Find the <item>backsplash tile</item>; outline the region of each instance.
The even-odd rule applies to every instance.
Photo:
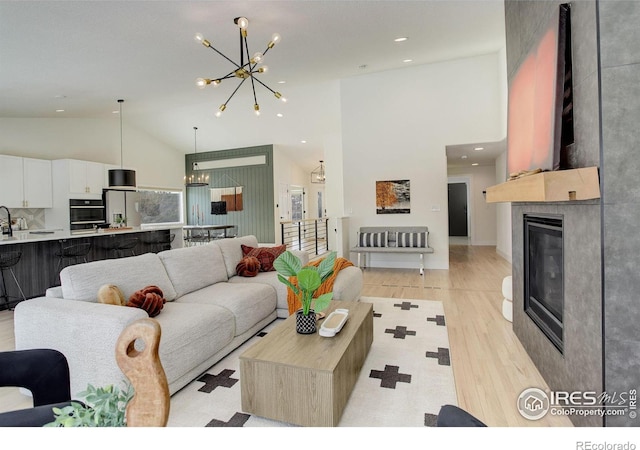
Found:
[[[40,208],[39,209],[19,208],[14,208],[10,210],[12,219],[16,219],[20,217],[25,218],[29,229],[45,229],[45,214],[44,209]]]

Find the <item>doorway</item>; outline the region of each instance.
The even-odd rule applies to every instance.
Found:
[[[469,237],[469,224],[468,186],[466,182],[449,182],[448,187],[449,237]]]
[[[301,221],[305,219],[304,197],[305,193],[304,188],[299,186],[290,186],[291,215],[291,221]]]

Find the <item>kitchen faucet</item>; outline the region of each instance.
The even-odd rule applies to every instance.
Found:
[[[11,217],[9,209],[5,206],[0,206],[0,209],[5,209],[7,213],[8,229],[8,236],[12,238],[13,234],[11,223]]]

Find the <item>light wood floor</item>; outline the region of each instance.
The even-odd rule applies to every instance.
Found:
[[[548,415],[539,421],[531,422],[521,417],[516,408],[516,399],[523,390],[529,387],[547,388],[546,384],[512,331],[511,323],[504,319],[501,312],[502,296],[501,291],[502,279],[511,273],[511,265],[497,254],[494,247],[457,245],[451,245],[450,250],[450,270],[426,270],[423,278],[417,270],[368,268],[364,272],[363,296],[437,300],[443,301],[449,334],[451,358],[455,379],[459,406],[476,416],[490,426],[519,426],[523,427],[540,426],[573,426],[568,418]],[[0,388],[0,412],[31,406],[29,400],[17,392],[16,388]],[[0,311],[0,351],[14,349],[13,324],[13,312]]]
[[[426,270],[424,278],[420,276],[417,270],[395,269],[365,269],[363,296],[437,300],[443,301],[450,343],[451,361],[454,373],[459,406],[468,411],[490,426],[516,426],[521,427],[544,426],[573,426],[568,418],[548,415],[538,421],[533,422],[523,418],[516,409],[516,401],[522,390],[531,387],[538,387],[544,390],[548,387],[512,330],[512,326],[502,315],[502,279],[511,273],[511,265],[496,253],[495,247],[482,246],[450,245],[450,270]]]

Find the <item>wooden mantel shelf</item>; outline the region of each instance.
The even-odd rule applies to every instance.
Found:
[[[511,202],[552,202],[595,199],[600,198],[598,167],[590,167],[576,169],[542,172],[486,188],[486,203]]]

